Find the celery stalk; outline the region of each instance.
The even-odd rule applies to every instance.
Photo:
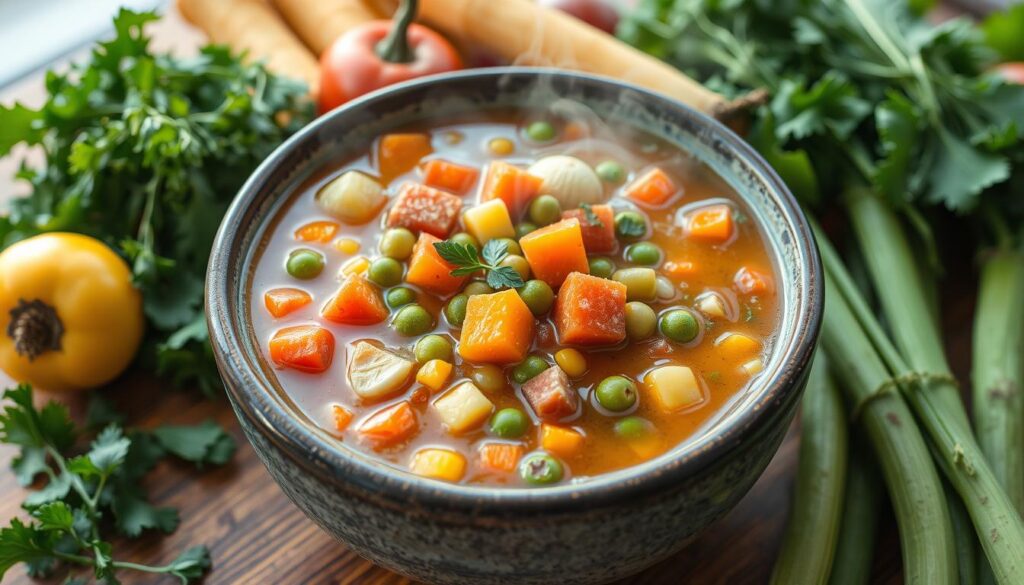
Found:
[[[840,524],[840,532],[828,585],[868,585],[871,575],[882,488],[876,465],[871,458],[870,447],[858,432],[850,442],[847,482],[844,491],[844,507]]]
[[[783,585],[798,583],[810,585],[827,583],[829,577],[839,532],[839,522],[842,510],[847,460],[847,431],[846,416],[840,395],[829,374],[824,352],[819,352],[814,360],[801,406],[801,438],[797,478],[792,510],[785,534],[781,551],[774,568],[771,583]]]

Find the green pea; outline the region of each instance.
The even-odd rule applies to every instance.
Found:
[[[410,304],[401,308],[395,316],[392,322],[394,329],[401,335],[409,337],[423,334],[430,330],[433,326],[433,318],[427,310],[416,304]]]
[[[649,300],[655,298],[657,285],[656,274],[654,270],[650,268],[643,268],[635,267],[617,270],[613,273],[612,279],[625,284],[627,288],[627,300],[631,301],[636,300]]]
[[[653,431],[653,424],[641,417],[637,416],[629,416],[621,419],[616,422],[613,428],[616,435],[624,439],[637,439],[642,438],[648,435]]]
[[[698,321],[692,313],[683,309],[674,309],[663,314],[660,320],[660,329],[663,335],[672,340],[681,343],[687,343],[695,339],[698,335],[700,330]]]
[[[642,302],[637,301],[627,302],[625,308],[626,330],[628,335],[631,339],[638,340],[646,339],[650,337],[654,334],[657,327],[657,317],[655,311],[648,305]]]
[[[615,231],[618,238],[625,241],[633,241],[646,235],[647,230],[645,217],[636,211],[624,211],[619,213],[615,217]]]
[[[523,459],[520,465],[520,475],[525,482],[532,485],[546,485],[559,482],[563,478],[564,472],[562,464],[556,458],[544,453],[535,453]]]
[[[415,302],[417,298],[415,291],[406,287],[397,287],[388,291],[386,295],[386,301],[389,306],[393,308],[397,308],[407,304]]]
[[[528,356],[525,360],[513,368],[511,375],[513,381],[519,384],[524,384],[549,368],[550,366],[544,359],[538,356]]]
[[[623,166],[614,160],[604,160],[595,167],[595,171],[600,179],[608,183],[617,184],[621,183],[625,178],[626,172]]]
[[[417,361],[422,364],[434,359],[438,359],[450,361],[453,354],[453,349],[451,341],[445,336],[434,334],[421,337],[416,343],[414,349],[414,354]]]
[[[626,259],[631,263],[648,266],[656,265],[660,262],[662,255],[660,248],[654,244],[649,242],[639,242],[629,247],[626,252]]]
[[[506,246],[506,250],[507,254],[512,255],[522,255],[522,251],[520,246],[517,241],[511,238],[501,238],[497,241],[504,243]]]
[[[483,281],[472,281],[464,288],[463,293],[468,296],[472,296],[482,294],[490,294],[495,291]]]
[[[496,393],[504,390],[507,386],[507,381],[504,372],[500,367],[490,364],[485,364],[474,368],[469,377],[481,390],[492,393]]]
[[[518,438],[524,435],[528,429],[530,421],[526,414],[522,410],[515,408],[505,408],[496,412],[492,417],[490,423],[491,432],[498,437],[510,439]]]
[[[450,325],[454,327],[461,327],[465,319],[468,300],[468,295],[464,294],[459,294],[450,299],[444,310],[445,316]]]
[[[516,237],[521,238],[526,235],[530,233],[539,229],[537,225],[531,222],[522,222],[516,226]]]
[[[403,275],[403,266],[399,261],[389,257],[381,257],[372,261],[368,269],[367,275],[370,280],[383,287],[388,287],[396,285],[400,283]]]
[[[471,234],[464,232],[460,232],[453,235],[449,238],[449,241],[463,245],[471,245],[478,251],[482,250],[479,243]]]
[[[500,266],[505,266],[512,267],[520,276],[524,281],[528,279],[531,271],[530,266],[526,259],[520,255],[510,254],[504,258],[500,264]]]
[[[554,301],[554,293],[551,287],[543,280],[528,280],[523,286],[516,290],[524,302],[535,316],[541,316],[547,314],[550,310]]]
[[[556,137],[556,131],[553,125],[546,121],[537,121],[530,124],[526,129],[526,134],[530,140],[537,142],[546,142],[552,140]]]
[[[551,195],[540,195],[531,202],[528,213],[531,221],[539,225],[547,225],[559,220],[562,212],[561,205],[558,199]]]
[[[325,262],[323,256],[318,252],[308,249],[299,249],[290,253],[286,262],[286,270],[288,274],[295,278],[306,280],[315,278],[322,272]]]
[[[404,260],[411,256],[414,246],[416,242],[416,238],[412,232],[405,228],[392,228],[385,231],[381,238],[379,246],[380,252],[385,256],[398,260]]]
[[[588,260],[590,274],[602,278],[610,278],[615,270],[615,265],[610,259],[603,257],[593,257]]]
[[[637,402],[637,389],[635,384],[626,377],[616,375],[608,377],[601,381],[595,389],[595,398],[602,407],[613,412],[622,412],[632,407]]]

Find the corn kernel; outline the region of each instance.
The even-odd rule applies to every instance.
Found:
[[[582,376],[587,370],[588,365],[585,357],[580,351],[570,348],[566,348],[557,352],[554,357],[557,364],[569,377],[574,378]]]
[[[506,156],[510,154],[514,151],[514,143],[510,140],[506,138],[493,138],[488,143],[488,148],[493,155],[500,156]]]
[[[355,274],[362,274],[366,272],[371,262],[364,256],[356,256],[345,262],[341,267],[341,274],[346,277]]]
[[[515,236],[515,230],[506,204],[500,199],[494,199],[474,206],[463,214],[463,221],[468,231],[482,244],[490,240],[500,238],[511,238]]]
[[[334,243],[335,249],[342,253],[351,255],[357,253],[361,249],[361,245],[359,241],[351,238],[340,238]]]
[[[466,468],[466,461],[464,456],[448,449],[426,448],[415,453],[410,466],[410,470],[417,475],[445,481],[456,482],[462,479]]]
[[[439,359],[431,359],[424,364],[418,372],[416,378],[417,382],[436,392],[442,388],[450,376],[453,370],[453,365],[446,361]]]
[[[569,458],[579,453],[583,445],[585,438],[582,434],[572,429],[548,424],[542,424],[540,430],[540,441],[542,448],[563,458]]]
[[[760,358],[756,358],[743,364],[741,368],[744,372],[751,376],[753,376],[761,372],[763,368],[763,363]]]
[[[690,368],[683,366],[663,366],[651,370],[644,378],[644,385],[653,396],[663,411],[673,412],[700,403],[704,398],[702,389],[696,377]]]

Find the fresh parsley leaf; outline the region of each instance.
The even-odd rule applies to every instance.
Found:
[[[1019,61],[1024,60],[1024,19],[1024,4],[1017,4],[1002,11],[994,12],[985,19],[981,26],[987,44],[999,53],[1001,59],[1005,61]]]
[[[518,288],[524,286],[524,282],[520,274],[513,268],[509,266],[501,266],[488,271],[486,279],[488,285],[493,289],[512,288]]]
[[[644,222],[631,215],[622,214],[617,218],[615,227],[617,232],[626,237],[631,238],[636,238],[643,237],[646,233],[647,228]]]
[[[198,425],[190,426],[162,426],[155,429],[151,432],[158,442],[166,451],[194,464],[201,466],[206,463],[217,465],[226,463],[234,453],[236,447],[234,439],[221,427],[212,421],[207,421]]]
[[[130,537],[135,537],[141,534],[144,530],[153,529],[166,533],[172,533],[178,526],[180,521],[178,513],[174,508],[153,506],[140,497],[123,492],[122,491],[116,499],[112,500],[111,505],[119,532]]]
[[[476,248],[471,244],[461,244],[446,239],[445,241],[434,243],[435,249],[442,258],[453,265],[466,267],[479,265],[478,254]]]
[[[496,266],[508,255],[507,251],[508,247],[506,242],[494,239],[487,242],[483,247],[482,256],[485,263],[491,266]]]
[[[203,575],[212,565],[208,549],[204,546],[197,546],[187,550],[169,564],[170,574],[177,576],[184,582],[200,579]]]
[[[580,207],[584,212],[585,217],[587,222],[589,226],[598,227],[605,227],[602,221],[596,214],[593,210],[591,205],[587,203],[583,203]]]
[[[524,283],[522,277],[514,268],[507,266],[499,266],[500,262],[508,256],[507,243],[497,240],[490,240],[484,246],[482,253],[483,261],[478,257],[476,248],[471,244],[460,244],[449,240],[433,244],[439,255],[448,262],[456,266],[451,272],[451,276],[465,276],[473,274],[481,270],[486,271],[486,280],[489,286],[495,289],[521,287]]]

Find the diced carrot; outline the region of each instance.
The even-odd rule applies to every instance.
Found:
[[[752,337],[741,333],[731,332],[724,333],[715,340],[714,345],[718,353],[724,358],[731,361],[739,361],[748,359],[757,355],[761,350],[761,343]]]
[[[667,261],[662,267],[662,272],[672,279],[677,281],[694,276],[697,272],[697,265],[691,261]]]
[[[543,423],[540,428],[540,441],[542,448],[563,458],[569,458],[578,454],[583,445],[585,438],[582,434],[572,429],[552,424]]]
[[[610,205],[594,205],[590,207],[593,218],[583,209],[574,209],[563,212],[562,219],[577,218],[580,223],[584,246],[588,254],[600,254],[613,252],[617,246],[614,223],[614,211]]]
[[[347,429],[353,417],[353,413],[343,406],[336,404],[332,406],[332,410],[334,417],[336,431],[341,432]]]
[[[373,325],[383,321],[388,317],[389,312],[381,296],[380,290],[375,285],[359,274],[352,274],[345,279],[337,292],[322,309],[322,317],[328,320],[339,323],[353,325]]]
[[[489,470],[505,472],[509,472],[514,471],[523,454],[524,450],[521,445],[502,443],[491,442],[483,444],[479,449],[480,459],[481,465]]]
[[[267,310],[273,317],[278,318],[285,316],[311,303],[312,299],[311,295],[307,292],[300,289],[292,288],[275,288],[265,292],[264,297],[264,303]]]
[[[717,204],[707,206],[692,212],[688,215],[687,226],[687,233],[689,237],[703,241],[714,243],[721,243],[730,239],[733,233],[733,220],[731,207],[725,204]]]
[[[470,361],[502,364],[519,362],[524,359],[533,340],[534,318],[528,307],[516,291],[509,289],[498,293],[474,295],[469,298],[459,344],[459,352],[463,359]]]
[[[387,217],[387,227],[405,227],[415,232],[425,232],[441,238],[446,238],[455,225],[462,207],[462,202],[459,197],[424,185],[410,182],[403,184]]]
[[[771,287],[771,280],[769,276],[757,270],[744,266],[737,271],[734,277],[734,283],[739,292],[746,294],[760,294],[769,291]]]
[[[406,275],[406,281],[411,284],[416,285],[433,292],[441,294],[449,294],[461,289],[467,277],[463,276],[452,276],[450,272],[458,268],[442,258],[437,252],[433,244],[440,241],[440,239],[428,233],[421,233],[414,248],[413,253],[409,261],[409,268]]]
[[[646,206],[657,207],[664,205],[678,192],[678,188],[672,180],[661,168],[655,167],[629,184],[624,191],[626,196]]]
[[[398,133],[394,134],[387,134],[379,139],[377,151],[377,160],[379,171],[385,183],[398,176],[414,168],[422,158],[432,152],[431,140],[429,135],[420,133]]]
[[[586,122],[578,121],[571,121],[565,125],[563,132],[563,138],[567,141],[577,140],[588,137],[592,134],[590,126]]]
[[[532,232],[522,237],[519,242],[521,248],[529,264],[534,277],[543,280],[554,288],[558,288],[571,272],[589,273],[589,267],[579,219],[572,218],[563,220]]]
[[[300,325],[285,328],[276,332],[269,343],[269,350],[272,361],[280,367],[290,368],[309,373],[320,373],[325,371],[330,367],[334,353],[334,335],[326,329],[313,325]]]
[[[294,235],[295,239],[302,241],[324,243],[329,242],[337,233],[340,226],[338,223],[330,221],[315,221],[306,224],[297,229]]]
[[[615,344],[622,341],[626,335],[625,310],[627,286],[619,282],[576,272],[569,275],[557,295],[554,319],[559,335],[559,340],[562,344],[599,345]]]
[[[478,169],[438,159],[432,159],[422,165],[424,181],[427,185],[449,191],[456,194],[464,194],[476,181],[479,175]]]
[[[401,442],[411,437],[417,429],[418,423],[416,414],[408,401],[402,401],[372,414],[361,422],[358,428],[358,433],[373,444],[377,448],[387,447]]]
[[[513,218],[518,218],[527,203],[538,195],[543,179],[529,174],[524,170],[502,161],[493,161],[488,166],[486,175],[480,189],[478,199],[480,203],[493,199],[500,199],[504,201]]]

